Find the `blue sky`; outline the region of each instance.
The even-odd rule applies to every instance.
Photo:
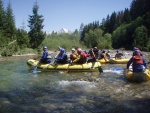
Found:
[[[99,21],[100,23],[102,19],[107,17],[108,14],[111,15],[113,11],[117,12],[125,9],[126,8],[130,8],[130,7],[132,0],[1,0],[3,1],[3,3],[5,10],[7,6],[9,1],[10,1],[15,19],[15,23],[17,28],[19,28],[24,24],[22,24],[24,21],[26,28],[26,30],[29,30],[28,26],[27,28],[28,23],[29,15],[33,15],[32,10],[35,1],[37,1],[39,6],[39,14],[42,15],[43,15],[44,19],[43,26],[44,24],[44,28],[43,30],[47,32],[58,31],[62,28],[65,28],[69,30],[74,31],[75,29],[79,29],[82,22],[85,26],[86,25],[94,21]]]

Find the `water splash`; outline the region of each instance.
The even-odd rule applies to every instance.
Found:
[[[96,84],[98,83],[94,82],[85,81],[81,80],[73,81],[61,80],[63,81],[58,81],[58,86],[63,88],[70,87],[79,87],[86,90],[93,89],[97,88],[96,87]]]
[[[123,71],[125,70],[117,70],[107,69],[102,71],[105,73],[115,73],[121,75],[123,75]]]

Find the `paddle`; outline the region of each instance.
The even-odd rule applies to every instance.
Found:
[[[114,71],[120,71],[124,69],[121,67],[115,67],[111,69]]]
[[[58,56],[59,52],[53,57],[52,56],[53,61],[52,61],[43,69],[45,70],[49,67],[47,66],[54,64],[56,60],[55,58]]]
[[[71,63],[69,63],[66,71],[68,74],[69,70],[69,66],[72,65],[72,61],[69,62]]]
[[[35,66],[33,71],[31,72],[36,73],[37,73],[37,68],[40,63],[40,59],[37,64]],[[41,57],[40,55],[38,58],[34,58],[34,60],[35,60]]]
[[[100,73],[103,73],[103,68],[102,70],[101,66],[97,65],[99,66],[98,69]],[[96,59],[95,55],[93,51],[93,50],[92,48],[92,53],[95,59]],[[96,62],[97,62],[97,61],[96,60]]]
[[[32,73],[36,73],[37,71],[37,67],[39,63],[40,65],[40,60],[37,64],[36,66],[35,64],[34,71],[33,69]]]

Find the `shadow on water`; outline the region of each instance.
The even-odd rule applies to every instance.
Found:
[[[27,68],[26,63],[27,58],[19,58],[21,59],[15,58],[17,59],[1,61],[0,66],[1,66],[0,71],[1,71],[0,80],[0,113],[18,113],[22,112],[27,113],[111,113],[149,113],[150,109],[150,81],[143,83],[139,84],[133,83],[129,83],[125,78],[125,65],[115,65],[109,64],[102,66],[104,73],[100,74],[97,72],[88,73],[90,72],[71,73],[61,72],[42,72],[34,74]]]

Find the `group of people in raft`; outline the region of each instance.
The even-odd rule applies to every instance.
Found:
[[[53,63],[58,64],[64,64],[68,63],[73,64],[71,63],[83,64],[87,62],[95,62],[101,59],[104,59],[106,62],[108,58],[109,59],[111,55],[110,56],[110,51],[109,49],[106,53],[105,50],[100,50],[100,51],[96,48],[98,47],[91,48],[88,52],[84,51],[80,48],[77,49],[77,50],[74,48],[72,48],[70,56],[69,55],[70,60],[68,60],[68,55],[66,53],[65,49],[60,47],[59,46],[59,51],[58,55],[55,56],[54,59],[55,57],[55,62]],[[133,72],[140,72],[144,71],[147,67],[147,63],[145,59],[142,55],[140,49],[139,49],[135,47],[134,48],[133,54],[132,56],[128,62],[127,61],[127,65],[126,68],[129,69],[129,67],[132,63],[132,66]],[[45,45],[43,48],[43,54],[40,60],[40,63],[51,63],[52,59],[51,57],[47,57],[49,56],[48,49]],[[124,55],[118,50],[117,50],[115,55],[115,59],[122,59],[120,58]]]

